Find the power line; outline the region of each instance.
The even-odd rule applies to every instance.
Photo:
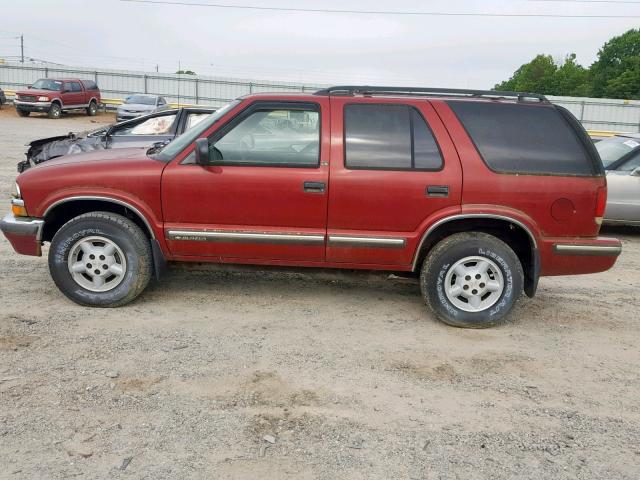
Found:
[[[572,3],[595,4],[640,4],[640,1],[636,0],[524,0],[528,2],[549,3]]]
[[[556,18],[619,18],[623,19],[636,18],[640,18],[640,15],[591,15],[569,14],[539,14],[533,13],[529,14],[511,13],[484,13],[462,12],[439,12],[415,11],[360,10],[320,9],[288,7],[251,6],[241,5],[195,2],[194,3],[171,0],[119,0],[123,2],[145,4],[170,5],[220,8],[233,9],[290,12],[333,14],[357,14],[380,15],[413,16],[441,16],[464,17],[533,17]]]

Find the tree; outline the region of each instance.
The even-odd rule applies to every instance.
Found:
[[[573,53],[566,57],[564,62],[556,71],[553,78],[551,91],[549,94],[565,96],[580,96],[582,97],[591,95],[591,87],[589,81],[589,71],[582,66],[576,63],[576,55]]]
[[[183,69],[176,71],[176,74],[196,75],[196,73],[194,71],[190,70],[181,70]]]
[[[537,56],[530,62],[519,67],[510,79],[495,86],[495,90],[522,91],[545,94],[550,94],[553,87],[553,78],[558,68],[550,55],[541,55]]]
[[[604,91],[604,95],[611,98],[640,99],[640,57],[637,57],[630,62],[629,68],[616,77],[607,81]]]
[[[635,76],[637,80],[637,70],[640,57],[640,29],[632,29],[621,35],[613,38],[604,44],[598,53],[598,58],[590,68],[593,92],[596,97],[619,95],[619,92],[625,91],[629,92],[627,98],[640,98],[640,84],[636,80],[635,85],[627,83],[634,80],[634,68],[636,71]]]
[[[531,61],[518,68],[510,79],[496,85],[495,90],[523,91],[551,95],[607,97],[614,98],[640,99],[640,29],[632,29],[606,42],[599,51],[597,60],[587,69],[577,63],[575,54],[568,55],[562,63],[555,63],[550,55],[539,54]]]

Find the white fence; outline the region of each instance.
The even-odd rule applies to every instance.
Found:
[[[16,63],[0,63],[0,87],[13,90],[24,88],[40,78],[53,77],[69,77],[95,80],[100,87],[104,98],[121,99],[132,93],[153,93],[165,96],[170,103],[197,104],[219,106],[242,95],[259,92],[312,92],[327,85],[320,84],[266,81],[219,77],[170,74],[147,72],[83,68],[54,65],[35,65]],[[548,96],[550,100],[569,109],[583,124],[587,129],[626,132],[640,132],[640,100],[625,100]]]

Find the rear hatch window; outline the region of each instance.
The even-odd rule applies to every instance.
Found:
[[[584,130],[570,112],[552,105],[533,105],[460,101],[448,101],[447,103],[462,123],[484,161],[491,170],[501,173],[521,173],[551,175],[589,176],[602,175],[602,167],[596,151]]]

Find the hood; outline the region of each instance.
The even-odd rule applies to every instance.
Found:
[[[60,91],[45,90],[35,89],[29,89],[25,90],[17,91],[15,93],[18,95],[41,96],[46,96],[59,95]]]
[[[70,155],[65,156],[53,159],[38,165],[37,169],[52,167],[69,166],[77,164],[85,165],[90,162],[93,167],[97,163],[101,164],[100,168],[106,167],[111,168],[118,168],[118,164],[134,161],[144,161],[157,162],[146,155],[147,147],[138,147],[136,148],[125,148],[105,150],[98,150]]]

